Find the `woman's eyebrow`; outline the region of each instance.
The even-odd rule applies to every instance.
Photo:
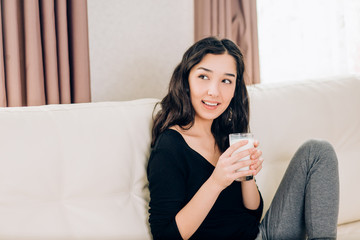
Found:
[[[197,70],[201,70],[199,69],[209,72],[213,72],[213,71],[204,67],[198,67]]]
[[[230,76],[235,78],[235,74],[229,73],[225,73],[225,75]]]
[[[212,74],[213,71],[204,67],[198,67],[197,70],[203,70],[209,72],[211,72]],[[229,73],[224,73],[224,75],[230,76],[235,78],[236,77],[235,74]]]

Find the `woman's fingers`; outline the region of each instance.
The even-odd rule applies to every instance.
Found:
[[[235,171],[245,167],[250,167],[251,163],[252,165],[254,161],[250,160],[241,160],[243,161],[238,161],[236,162],[230,166],[229,166],[228,170],[231,172],[235,172]]]
[[[254,148],[250,148],[243,151],[239,152],[238,152],[234,154],[230,157],[228,158],[231,163],[234,163],[245,158],[247,159],[245,160],[248,160],[250,156],[251,155],[256,151],[258,151]]]
[[[262,164],[264,160],[261,156],[254,164],[250,166],[250,170],[251,169],[255,170],[255,174],[253,175],[256,175],[262,168]]]
[[[236,152],[240,147],[244,146],[249,142],[246,140],[242,140],[230,146],[221,156],[218,161],[217,165],[215,169],[214,174],[218,176],[217,179],[225,186],[229,185],[234,180],[241,177],[252,175],[256,175],[260,171],[262,167],[262,163],[261,159],[262,151],[256,148],[259,144],[258,140],[254,142],[254,147],[240,152]],[[248,166],[248,170],[238,170],[243,168]]]
[[[250,158],[254,160],[260,158],[262,154],[262,151],[258,149],[255,149],[251,154]]]
[[[231,172],[236,172],[236,171],[245,167],[249,167],[249,171],[247,170],[240,170],[243,174],[242,176],[255,175],[253,176],[257,175],[262,168],[262,164],[264,160],[261,156],[259,159],[253,160],[246,160],[238,161],[231,165],[228,169]]]
[[[223,155],[227,157],[231,157],[234,152],[239,148],[246,145],[248,142],[248,140],[242,140],[238,142],[235,142],[237,143],[231,145],[223,154]]]

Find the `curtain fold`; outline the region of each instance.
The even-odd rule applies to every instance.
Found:
[[[56,13],[52,9],[56,9],[53,1],[41,1],[41,14],[42,24],[41,24],[43,35],[42,33],[43,45],[44,73],[45,77],[45,88],[47,99],[47,104],[55,104],[59,102],[59,98],[61,103],[71,103],[70,98],[66,101],[62,101],[60,98],[59,76],[58,70],[57,50],[57,45],[56,32],[60,30],[56,26],[55,17]],[[63,47],[64,48],[59,47],[59,49],[67,49],[67,46]],[[65,81],[69,81],[68,77]],[[62,35],[63,33],[58,34]],[[59,72],[61,72],[60,68]]]
[[[38,105],[45,105],[45,97],[44,74],[42,52],[42,46],[40,26],[40,21],[39,2],[36,0],[24,0],[24,22],[25,44],[26,86],[27,105],[31,106]]]
[[[3,33],[2,20],[2,6],[0,3],[0,106],[6,106],[7,104],[6,94],[5,81],[4,62],[3,43],[3,36],[2,31]]]
[[[1,0],[0,7],[1,20],[0,25],[1,34],[0,51],[0,106],[31,106],[49,104],[70,103],[91,102],[89,54],[87,15],[87,0]]]
[[[57,39],[57,43],[58,47],[57,50],[58,70],[59,68],[58,76],[61,80],[59,85],[60,91],[60,98],[61,102],[66,103],[70,103],[71,101],[70,73],[69,55],[69,51],[61,51],[61,49],[68,49],[69,41],[68,43],[67,14],[67,5],[66,0],[57,0],[56,3],[56,19]]]
[[[244,60],[246,69],[244,74],[245,82],[248,84],[260,83],[259,55],[257,23],[256,0],[194,0],[195,6],[195,42],[205,37],[212,36],[216,36],[222,38],[228,38],[235,42],[240,48],[244,56]]]
[[[2,8],[3,46],[3,60],[5,72],[5,79],[2,79],[5,83],[7,102],[7,106],[21,106],[25,105],[25,87],[24,74],[25,70],[24,65],[24,40],[23,42],[24,37],[20,22],[24,22],[20,13],[21,3],[17,0],[3,0],[1,8]]]
[[[74,71],[71,71],[71,78],[78,80],[72,82],[72,93],[73,97],[76,102],[86,102],[90,95],[90,82],[88,79],[90,79],[89,60],[89,50],[88,31],[88,27],[87,5],[85,0],[80,1],[78,0],[74,0],[69,3],[70,13],[69,21],[78,23],[69,25],[70,31],[70,51],[71,56],[70,61],[73,67]],[[89,89],[86,93],[83,88]],[[86,11],[78,11],[78,9],[83,9]]]

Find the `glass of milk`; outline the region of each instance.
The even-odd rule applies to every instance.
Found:
[[[229,144],[231,145],[236,143],[242,140],[247,140],[248,142],[247,144],[241,147],[232,154],[234,154],[254,147],[254,138],[252,133],[231,133],[233,134],[229,134]],[[251,175],[249,176],[247,176],[236,179],[238,181],[247,181],[253,179],[253,176]],[[236,172],[241,171],[249,170],[249,166],[247,166],[236,170],[238,171]],[[250,155],[241,159],[240,161],[248,160],[250,159]]]

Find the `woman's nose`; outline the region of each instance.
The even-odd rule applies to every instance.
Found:
[[[214,83],[212,84],[210,84],[208,91],[208,95],[210,96],[217,97],[219,94],[218,84]]]

